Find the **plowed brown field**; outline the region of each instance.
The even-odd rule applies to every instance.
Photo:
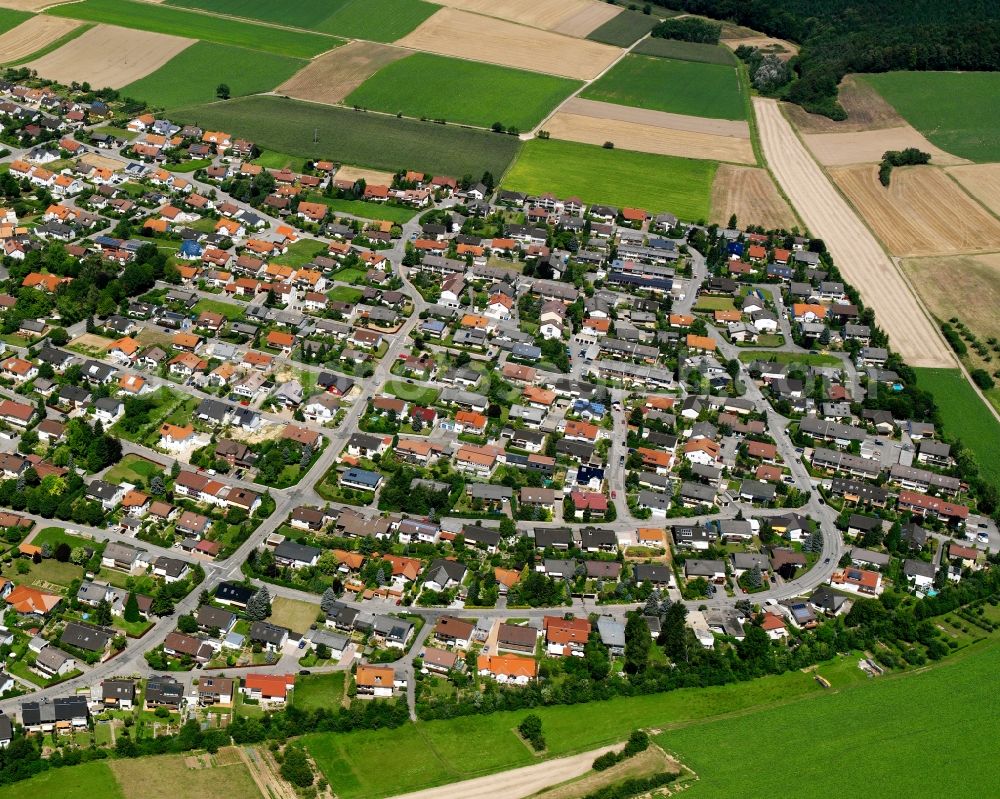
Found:
[[[965,189],[994,213],[1000,215],[1000,163],[977,164],[947,168],[946,172],[958,181]]]
[[[0,35],[0,63],[7,63],[19,60],[46,47],[81,25],[79,21],[47,15],[38,15],[28,19],[14,28]]]
[[[775,101],[762,98],[753,98],[764,155],[778,182],[813,235],[823,239],[844,277],[859,289],[868,304],[875,310],[879,325],[890,334],[893,347],[913,366],[955,367],[956,363],[939,332],[896,266],[845,200],[841,196],[797,137]]]
[[[880,162],[886,150],[898,150],[913,147],[930,154],[934,164],[945,166],[969,163],[966,159],[959,158],[936,147],[912,126],[906,125],[896,128],[840,133],[807,134],[802,137],[819,162],[826,166],[840,166],[854,164]]]
[[[563,35],[495,18],[451,8],[442,8],[409,34],[396,42],[401,46],[451,56],[585,80],[595,79],[623,53],[620,48]]]
[[[352,41],[312,60],[309,64],[278,87],[274,92],[309,101],[332,104],[338,103],[381,68],[410,54],[406,49],[370,42]]]
[[[72,82],[89,82],[92,86],[118,88],[138,80],[158,69],[179,53],[194,43],[193,39],[100,24],[57,49],[24,65],[37,71],[40,77],[56,80],[67,85]]]
[[[732,214],[736,214],[740,226],[760,225],[767,229],[790,229],[798,223],[788,204],[778,191],[766,169],[736,166],[729,164],[720,164],[715,175],[712,190],[710,222],[726,224]]]
[[[936,255],[969,252],[995,251],[1000,249],[1000,222],[966,194],[941,170],[931,166],[894,168],[889,187],[883,187],[877,177],[877,165],[831,168],[831,176],[892,254],[900,256]]]

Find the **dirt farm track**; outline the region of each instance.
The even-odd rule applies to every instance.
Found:
[[[824,240],[845,278],[859,289],[865,300],[875,311],[880,324],[891,337],[893,347],[913,366],[954,367],[956,363],[939,332],[918,301],[910,286],[870,232],[827,178],[796,135],[775,101],[754,97],[761,142],[766,158],[777,180],[813,235]]]

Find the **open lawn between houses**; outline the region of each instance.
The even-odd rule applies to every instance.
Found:
[[[686,115],[720,119],[741,120],[746,119],[746,107],[738,72],[733,66],[629,54],[608,72],[585,89],[580,96],[588,99]]]
[[[397,381],[388,381],[384,387],[384,392],[409,402],[421,405],[431,405],[436,401],[440,393],[438,389],[431,387],[424,387],[414,384],[410,384]]]
[[[309,629],[311,624],[315,623],[320,610],[318,604],[278,596],[272,600],[272,613],[268,620],[270,623],[287,628],[301,635]]]
[[[878,678],[845,691],[833,691],[809,701],[773,707],[664,732],[655,740],[700,776],[683,795],[692,799],[794,796],[800,799],[821,799],[845,796],[845,784],[872,786],[872,794],[885,797],[921,797],[936,794],[927,781],[946,786],[949,798],[982,797],[985,786],[996,785],[1000,779],[1000,761],[985,755],[981,744],[1000,735],[1000,716],[993,701],[984,701],[983,691],[1000,667],[1000,646],[993,644],[966,655],[959,655],[937,667],[912,674]],[[780,753],[781,768],[749,767],[746,755],[749,743],[759,753]],[[789,741],[800,741],[802,746],[788,746]]]
[[[297,677],[292,694],[292,705],[298,709],[305,711],[309,711],[321,708],[331,710],[337,707],[343,699],[346,672],[334,672],[325,674],[316,674]]]
[[[184,756],[161,756],[153,758],[123,759],[113,761],[109,766],[117,778],[123,799],[206,799],[210,797],[230,797],[242,799],[259,799],[261,793],[244,764],[240,761],[229,763],[230,758],[223,758],[222,753],[229,750],[220,750],[212,766],[192,768],[187,765],[188,758]]]
[[[303,199],[314,202],[320,202],[328,207],[335,213],[342,213],[374,220],[385,220],[400,224],[408,221],[417,213],[417,209],[411,207],[339,198],[330,198],[317,193],[315,194],[307,194]]]
[[[387,170],[412,169],[434,174],[447,174],[460,177],[466,173],[478,176],[488,169],[495,175],[502,175],[516,154],[520,144],[518,138],[452,126],[396,118],[301,102],[273,96],[256,96],[219,103],[189,107],[174,113],[175,121],[196,122],[204,128],[220,129],[253,140],[259,147],[306,158],[335,157],[339,162]]]
[[[650,212],[668,211],[685,220],[697,221],[708,217],[712,182],[717,165],[714,161],[698,160],[605,148],[572,142],[536,139],[525,143],[520,155],[503,182],[503,188],[534,194],[549,192],[561,197],[577,196],[586,203],[609,203],[614,205],[641,207]]]
[[[126,0],[85,0],[78,2],[56,6],[46,12],[54,15],[191,38],[260,50],[291,57],[308,58],[342,44],[343,40],[324,35],[280,29],[149,3]]]
[[[1000,96],[1000,72],[913,72],[897,71],[861,76],[863,80],[875,88],[896,111],[936,145],[949,153],[979,162],[1000,161],[1000,129],[997,125],[996,99]]]
[[[236,97],[270,91],[306,65],[306,60],[237,47],[207,42],[197,42],[174,57],[159,69],[142,79],[123,87],[122,94],[145,101],[151,105],[168,109],[214,101],[219,83],[228,85],[232,97]]]
[[[445,120],[486,127],[496,122],[523,130],[532,129],[561,101],[581,85],[578,81],[509,68],[424,53],[417,53],[385,65],[344,99],[345,104],[414,117]]]
[[[117,484],[124,482],[133,482],[140,481],[148,485],[149,480],[157,473],[162,473],[166,470],[161,464],[134,454],[126,454],[124,458],[108,470],[104,477],[105,481]]]
[[[959,439],[975,456],[983,476],[1000,490],[1000,461],[997,457],[997,444],[1000,440],[1000,424],[983,402],[966,379],[958,370],[937,368],[915,368],[918,387],[931,393],[940,412],[945,436]]]

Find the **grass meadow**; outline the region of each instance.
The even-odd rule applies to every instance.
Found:
[[[436,11],[438,6],[419,0],[299,0],[294,3],[276,3],[271,0],[168,0],[168,5],[246,18],[269,23],[355,38],[386,42],[393,41],[406,35]]]
[[[915,368],[918,387],[931,393],[940,412],[945,435],[961,440],[975,455],[983,477],[1000,489],[1000,462],[997,458],[997,444],[1000,440],[1000,424],[961,373],[955,369],[931,368]]]
[[[745,120],[746,110],[738,73],[735,68],[715,64],[629,54],[599,79],[586,88],[580,95],[586,99],[673,113],[712,118],[734,120]]]
[[[354,732],[342,735],[318,734],[305,737],[306,744],[339,799],[377,799],[538,762],[513,730],[529,710],[406,725],[392,730]],[[552,706],[531,709],[542,718],[548,756],[559,757],[622,741],[637,727],[660,727],[699,720],[819,695],[822,691],[810,675],[796,672],[740,684],[678,691],[569,706]],[[832,662],[829,677],[835,686],[854,684],[859,677]],[[392,751],[397,769],[378,768],[387,751]]]
[[[588,39],[621,47],[628,47],[644,36],[660,22],[660,17],[626,9],[591,32],[587,37]]]
[[[309,711],[321,708],[331,709],[337,707],[343,699],[344,693],[345,672],[324,673],[297,677],[292,695],[292,705],[300,710]]]
[[[515,137],[413,120],[399,119],[270,96],[255,96],[226,102],[188,107],[174,112],[175,120],[196,123],[205,128],[221,129],[250,139],[262,148],[305,158],[331,157],[343,163],[391,171],[408,169],[460,177],[467,173],[478,176],[485,170],[501,176],[516,154],[521,142]]]
[[[47,799],[93,799],[97,797],[104,799],[124,799],[124,795],[113,773],[107,763],[98,761],[72,767],[71,770],[61,769],[53,769],[24,781],[0,787],[0,799],[21,799],[25,796],[47,797]]]
[[[286,30],[223,18],[167,6],[129,0],[85,0],[54,7],[45,12],[59,16],[197,39],[299,58],[310,58],[344,43],[340,39],[315,33]]]
[[[649,38],[638,44],[633,52],[646,55],[695,62],[700,62],[730,66],[734,66],[737,62],[733,53],[725,46],[658,38]]]
[[[1000,128],[997,124],[996,100],[1000,95],[1000,72],[906,72],[898,71],[863,76],[863,80],[872,86],[911,124],[927,137],[931,142],[949,153],[978,162],[1000,162]]]
[[[585,202],[641,207],[651,212],[669,211],[686,220],[698,220],[708,217],[712,183],[717,165],[714,161],[698,160],[612,149],[565,141],[535,139],[525,143],[520,155],[503,182],[504,188],[535,194],[551,192],[561,197],[577,196]]]
[[[216,88],[221,82],[229,86],[232,98],[270,91],[306,65],[306,60],[226,45],[199,41],[176,56],[159,69],[143,78],[126,86],[121,90],[124,95],[145,101],[151,105],[168,109],[216,101]]]
[[[845,784],[872,787],[875,795],[887,797],[920,797],[937,793],[929,784],[948,785],[947,794],[958,799],[979,797],[1000,779],[1000,762],[984,753],[983,744],[1000,733],[1000,717],[993,702],[984,701],[983,690],[1000,667],[1000,648],[994,645],[916,674],[878,678],[848,691],[834,692],[815,699],[664,732],[655,740],[697,773],[699,778],[683,794],[692,799],[795,796],[799,799],[823,799],[846,795]],[[769,760],[777,755],[780,767]]]
[[[386,112],[486,127],[496,122],[523,130],[532,129],[558,104],[581,85],[578,81],[470,61],[423,53],[416,53],[385,66],[364,82],[345,99],[344,103]]]

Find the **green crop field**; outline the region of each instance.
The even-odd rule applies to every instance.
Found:
[[[435,12],[439,6],[420,0],[305,0],[293,3],[276,3],[271,0],[168,0],[168,5],[208,11],[220,14],[241,17],[279,25],[382,42],[389,42],[405,36]]]
[[[293,3],[277,3],[270,0],[166,0],[166,5],[209,11],[219,14],[248,18],[285,26],[316,30],[320,30],[320,24],[336,10],[345,4],[345,0],[297,0]]]
[[[504,188],[535,194],[551,192],[561,197],[577,196],[585,202],[641,207],[651,212],[669,211],[686,220],[707,219],[712,183],[717,165],[714,161],[696,160],[611,149],[571,142],[535,139],[526,143],[520,155],[503,182]]]
[[[130,0],[85,0],[50,8],[46,13],[69,18],[109,24],[242,47],[294,57],[309,58],[342,44],[343,40],[315,33],[286,30],[233,20],[161,5]]]
[[[478,177],[485,170],[501,176],[516,154],[520,144],[518,138],[480,131],[364,113],[270,96],[256,96],[227,102],[190,107],[173,113],[174,121],[197,122],[201,127],[221,129],[250,139],[263,148],[306,158],[332,158],[340,162],[387,170],[412,169],[437,174],[443,173],[460,177],[467,173]],[[319,143],[312,143],[315,131]]]
[[[581,85],[578,81],[465,60],[424,53],[417,53],[386,65],[347,96],[344,103],[387,112],[487,127],[495,122],[525,130],[533,128],[558,104]]]
[[[699,62],[732,66],[736,65],[736,59],[732,51],[725,46],[658,38],[648,38],[637,45],[633,52],[663,58],[669,58],[686,61]]]
[[[737,69],[722,65],[636,55],[627,55],[607,73],[584,90],[580,95],[587,99],[680,114],[721,119],[740,120],[745,119],[746,108]]]
[[[121,91],[125,96],[143,100],[151,105],[168,109],[216,101],[216,87],[221,83],[228,85],[233,97],[270,91],[306,65],[306,60],[207,42],[197,42],[174,57],[162,67],[145,77],[124,87]]]
[[[319,30],[351,38],[367,39],[382,42],[392,42],[408,34],[438,10],[438,6],[419,0],[349,0],[334,13],[320,26]]]
[[[309,735],[304,739],[335,793],[342,799],[377,799],[538,762],[513,731],[528,710],[410,724],[391,730]],[[819,695],[822,691],[811,675],[795,672],[745,683],[609,700],[569,706],[561,705],[531,709],[542,718],[548,756],[558,757],[625,740],[635,727],[657,727],[713,717]],[[845,672],[842,659],[821,666],[819,671],[837,687],[857,683],[859,671]],[[387,751],[392,751],[397,769],[378,768]]]
[[[622,10],[619,14],[598,27],[587,36],[588,39],[621,47],[628,47],[644,36],[661,21],[659,17],[629,10]]]
[[[921,797],[938,793],[927,784],[947,785],[949,798],[980,797],[1000,780],[1000,760],[983,755],[983,743],[1000,734],[1000,715],[992,701],[984,701],[983,686],[991,683],[1000,665],[1000,648],[994,645],[920,673],[877,679],[851,689],[800,702],[663,733],[655,740],[698,774],[698,780],[683,793],[693,799],[732,797],[796,797],[800,799],[822,799],[847,795],[846,784],[871,787],[872,794],[883,797]],[[765,757],[746,759],[748,744],[758,753],[780,753],[780,768]]]
[[[985,404],[958,370],[937,368],[915,368],[918,387],[931,393],[940,411],[945,435],[960,439],[974,454],[984,477],[1000,489],[1000,462],[997,458],[997,443],[1000,439],[1000,425]]]
[[[27,12],[19,11],[6,8],[0,8],[0,34],[4,33],[14,28],[34,15]]]
[[[996,100],[1000,95],[1000,72],[889,72],[863,76],[905,119],[927,137],[931,142],[949,153],[978,162],[1000,161],[1000,128],[997,124]]]
[[[124,795],[118,782],[108,765],[103,762],[92,762],[68,768],[57,768],[43,773],[23,782],[14,783],[0,788],[0,799],[20,799],[26,795],[30,795],[52,799],[93,799],[97,797],[104,799],[122,799]]]

